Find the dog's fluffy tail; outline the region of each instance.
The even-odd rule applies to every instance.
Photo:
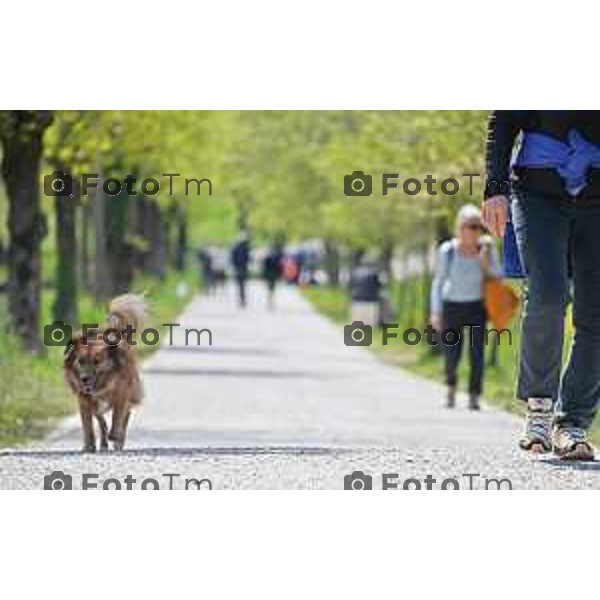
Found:
[[[143,295],[133,294],[126,294],[117,297],[112,300],[110,304],[109,311],[108,325],[121,331],[130,325],[138,334],[140,333],[148,314],[148,303]]]

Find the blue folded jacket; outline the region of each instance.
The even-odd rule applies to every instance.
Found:
[[[504,237],[503,250],[503,273],[506,278],[525,278],[525,273],[519,250],[517,244],[516,237],[512,221],[509,221],[506,226]]]
[[[539,168],[554,168],[564,181],[565,187],[569,194],[576,195],[584,188],[587,182],[587,172],[590,167],[600,168],[600,147],[587,141],[577,130],[570,130],[567,141],[563,142],[546,135],[533,132],[526,132],[514,166],[518,167]]]
[[[514,167],[539,168],[551,168],[556,170],[563,180],[568,193],[575,196],[587,185],[587,173],[591,167],[600,168],[600,147],[586,140],[578,131],[573,129],[569,131],[566,141],[562,141],[547,135],[534,132],[526,132],[523,139]],[[508,222],[504,238],[503,259],[503,268],[505,276],[511,278],[522,278],[526,276],[518,248],[512,222]]]

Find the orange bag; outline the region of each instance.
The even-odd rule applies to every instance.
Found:
[[[511,287],[499,279],[493,278],[488,278],[484,284],[484,300],[488,318],[497,330],[501,330],[507,328],[514,316],[519,305],[519,297]]]

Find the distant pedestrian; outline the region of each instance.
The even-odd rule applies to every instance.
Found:
[[[275,244],[269,250],[263,260],[262,273],[267,286],[268,298],[268,304],[270,309],[274,309],[275,305],[275,292],[277,284],[282,275],[284,253],[280,244]]]
[[[376,261],[369,257],[363,257],[358,265],[353,271],[350,280],[351,312],[351,316],[352,322],[358,321],[363,323],[372,327],[376,327],[382,324],[382,308],[381,303],[382,297],[383,283],[379,268]]]
[[[198,250],[198,258],[200,263],[202,278],[202,284],[207,292],[210,293],[214,290],[214,279],[213,260],[209,249],[203,249]]]
[[[431,295],[431,324],[436,331],[450,330],[459,334],[457,340],[452,339],[440,340],[445,354],[445,372],[447,388],[447,406],[451,408],[455,407],[457,388],[457,374],[463,346],[464,328],[470,327],[470,344],[469,409],[476,410],[480,409],[479,399],[482,391],[484,374],[484,349],[485,327],[487,318],[484,300],[484,284],[486,277],[495,277],[499,276],[494,248],[490,238],[483,235],[483,227],[479,208],[473,205],[465,205],[459,211],[456,221],[456,236],[439,246],[435,273]]]
[[[234,272],[238,293],[239,304],[241,308],[245,308],[247,304],[246,285],[249,274],[250,252],[250,242],[248,234],[244,231],[233,245],[231,252],[231,262]]]
[[[290,284],[296,284],[298,281],[300,271],[299,269],[298,262],[295,256],[286,255],[283,260],[283,274],[286,281]]]

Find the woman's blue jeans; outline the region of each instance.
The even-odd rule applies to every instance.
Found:
[[[549,397],[558,402],[559,425],[587,428],[592,424],[600,398],[600,205],[579,203],[568,197],[552,197],[524,191],[517,191],[512,202],[512,217],[518,245],[527,279],[527,285],[522,324],[517,396],[522,399],[533,397]],[[561,371],[566,307],[572,297],[574,338],[565,370]]]

